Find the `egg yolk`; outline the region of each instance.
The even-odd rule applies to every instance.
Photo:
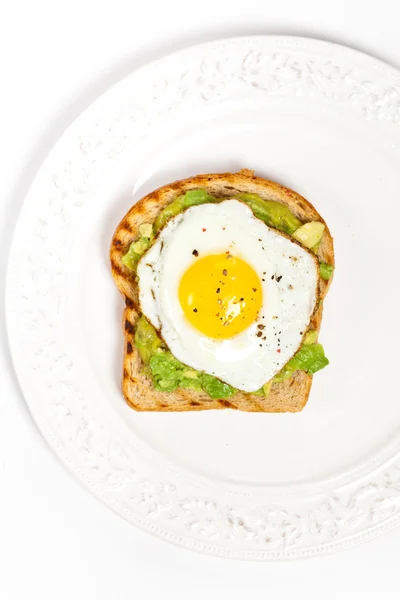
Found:
[[[193,326],[206,336],[217,339],[233,337],[249,327],[255,320],[262,304],[262,291],[260,279],[252,267],[242,259],[228,253],[212,255],[197,258],[187,270],[182,277],[179,288],[179,300],[186,317]]]

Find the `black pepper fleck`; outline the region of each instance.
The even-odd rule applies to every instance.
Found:
[[[197,257],[199,254],[199,253],[195,248],[192,253],[193,255]]]
[[[276,278],[276,281],[279,283],[281,281],[282,277],[282,275],[280,275],[280,276]]]
[[[225,277],[227,274],[227,269],[224,269],[222,272]]]
[[[193,312],[197,313],[199,311],[197,310],[199,309],[195,308],[194,307]]]

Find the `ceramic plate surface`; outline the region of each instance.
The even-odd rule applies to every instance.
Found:
[[[41,168],[23,206],[11,250],[7,288],[7,323],[16,372],[33,416],[51,447],[73,472],[99,499],[132,523],[180,545],[215,555],[259,560],[307,556],[348,546],[389,529],[400,521],[400,401],[396,381],[400,341],[398,225],[400,221],[400,74],[390,67],[355,51],[323,42],[289,37],[251,37],[214,42],[179,52],[135,72],[101,96],[62,136]],[[172,414],[138,414],[126,407],[120,389],[123,342],[121,319],[123,304],[110,274],[108,251],[112,234],[121,217],[136,200],[164,183],[203,172],[233,171],[246,167],[292,188],[309,199],[328,222],[336,244],[336,275],[327,299],[320,338],[332,364],[315,376],[310,399],[303,412],[296,414],[248,414],[228,410]]]

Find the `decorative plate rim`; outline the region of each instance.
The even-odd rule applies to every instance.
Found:
[[[327,493],[301,499],[290,498],[278,506],[275,499],[254,507],[248,497],[239,502],[222,493],[220,499],[209,497],[207,486],[182,483],[175,472],[168,477],[116,431],[90,403],[90,398],[79,383],[79,366],[72,362],[58,329],[63,310],[61,292],[66,279],[62,268],[70,252],[69,233],[80,210],[93,200],[95,181],[103,165],[116,161],[127,145],[147,137],[155,125],[176,110],[228,99],[233,90],[246,100],[262,95],[311,97],[319,102],[337,103],[385,126],[398,125],[400,121],[400,73],[385,63],[352,49],[318,40],[288,36],[248,36],[198,44],[155,61],[122,79],[91,104],[66,130],[43,163],[27,195],[16,227],[9,257],[6,286],[6,322],[13,364],[31,414],[50,446],[82,483],[118,514],[142,528],[178,545],[216,556],[257,560],[298,558],[316,555],[347,547],[375,536],[397,525],[400,520],[400,442],[396,444],[389,459],[379,466],[373,459],[369,465],[370,472]],[[38,216],[27,239],[33,244],[30,256],[25,260],[18,238],[34,214]],[[122,89],[125,94],[118,118],[110,117],[107,110]],[[47,215],[56,223],[58,256],[51,250],[55,235],[47,226]],[[134,97],[134,87],[141,84],[141,98]],[[45,291],[45,309],[41,309]]]

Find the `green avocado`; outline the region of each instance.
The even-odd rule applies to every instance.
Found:
[[[183,203],[182,196],[178,196],[161,211],[157,217],[154,227],[157,234],[165,225],[169,219],[179,214],[183,209]]]
[[[201,376],[201,381],[203,390],[213,399],[222,399],[227,398],[233,395],[237,390],[231,386],[208,374],[202,373]]]
[[[185,377],[185,373],[188,369],[169,352],[167,351],[163,351],[151,356],[149,364],[155,388],[160,391],[172,391],[180,387],[186,387],[200,391],[202,389],[200,382],[196,377],[196,379]]]
[[[275,201],[262,199],[258,194],[243,193],[235,195],[235,196],[247,204],[252,210],[256,217],[260,219],[270,226],[290,235],[295,231],[302,226],[302,222],[284,205]]]
[[[235,197],[246,203],[252,210],[257,218],[263,220],[266,224],[290,235],[302,226],[302,222],[284,205],[275,201],[262,199],[258,194],[243,193],[241,194],[235,194]],[[171,217],[175,216],[184,210],[189,207],[206,203],[220,202],[223,198],[216,198],[211,195],[204,189],[194,189],[188,191],[183,195],[177,197],[161,211],[154,226],[157,233],[167,222]]]
[[[303,340],[303,344],[305,345],[309,345],[313,344],[317,341],[318,335],[318,331],[313,330],[309,330],[305,335]]]
[[[185,209],[189,207],[206,203],[213,203],[219,201],[215,197],[209,194],[206,190],[202,189],[193,189],[188,191],[182,196],[183,200],[183,205]]]
[[[251,393],[254,395],[266,398],[268,397],[273,383],[274,383],[274,379],[271,379],[270,381],[263,385],[260,389],[255,392]]]
[[[325,227],[324,223],[318,222],[308,222],[303,225],[293,233],[293,238],[301,243],[308,248],[318,248],[322,239]]]
[[[334,270],[334,266],[321,262],[320,265],[320,275],[323,280],[329,280],[332,275]]]
[[[151,245],[154,237],[167,223],[171,218],[176,216],[189,207],[203,204],[220,202],[223,198],[216,198],[203,189],[193,189],[177,197],[160,212],[156,220],[153,228],[149,229],[151,226],[147,224],[142,225],[140,229],[141,237],[137,241],[132,243],[127,253],[122,259],[123,264],[132,271],[136,270],[137,265],[141,257],[144,253]],[[309,226],[309,224],[303,225],[301,221],[285,206],[278,202],[270,200],[265,200],[256,194],[244,193],[234,196],[241,200],[251,208],[256,217],[264,221],[267,225],[291,235],[297,230]],[[316,223],[312,225],[319,227],[325,227],[320,223]]]
[[[232,395],[236,390],[227,384],[210,375],[191,370],[185,365],[179,361],[168,351],[161,351],[150,358],[149,364],[155,388],[160,391],[173,391],[178,388],[186,388],[198,391],[204,390],[211,398],[218,399],[226,398]]]
[[[160,352],[163,346],[162,342],[158,336],[155,329],[147,320],[144,316],[141,316],[138,321],[136,326],[134,342],[136,347],[143,362],[146,366],[149,364],[151,357]]]
[[[298,351],[288,362],[280,372],[275,376],[274,381],[278,383],[290,378],[297,370],[302,370],[310,374],[313,374],[322,369],[329,364],[329,360],[326,358],[322,344],[317,344],[306,345],[302,345]]]
[[[125,266],[129,269],[133,271],[135,270],[139,261],[141,257],[145,252],[151,245],[154,238],[153,227],[151,224],[142,224],[139,228],[140,237],[138,241],[132,242],[127,253],[122,257],[122,261]]]
[[[147,320],[144,316],[141,316],[137,324],[135,334],[135,345],[145,366],[151,375],[156,390],[170,392],[178,388],[183,388],[192,389],[198,391],[204,390],[211,398],[218,399],[226,398],[232,395],[236,390],[227,384],[210,375],[198,372],[188,367],[175,358],[164,346],[158,335],[156,330]]]
[[[145,317],[141,316],[136,325],[135,338],[135,344],[147,371],[151,376],[155,388],[159,391],[171,392],[178,388],[185,388],[199,391],[204,390],[212,399],[223,399],[232,396],[237,390],[213,376],[190,368],[179,361],[167,350],[154,327],[149,323]],[[323,347],[319,344],[308,345],[304,344],[300,349],[277,375],[254,394],[267,398],[272,384],[281,382],[290,378],[298,370],[303,370],[312,374],[325,367],[329,362],[324,353]]]
[[[165,226],[169,219],[177,215],[187,208],[189,207],[206,203],[212,203],[217,202],[217,199],[209,194],[205,189],[195,189],[187,191],[184,195],[178,196],[159,213],[155,223],[155,229],[157,233]]]
[[[129,270],[134,271],[135,271],[138,263],[142,255],[135,251],[134,247],[136,243],[132,243],[128,251],[122,258],[122,262]]]

